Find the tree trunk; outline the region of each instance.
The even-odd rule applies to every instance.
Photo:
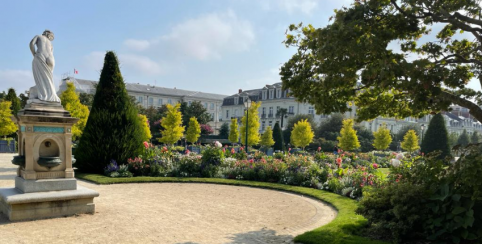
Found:
[[[450,101],[453,103],[466,108],[469,109],[469,113],[476,119],[480,122],[482,123],[482,108],[480,107],[476,104],[469,100],[464,99],[460,97],[450,93],[446,91],[441,91],[443,92],[439,95],[444,99]]]

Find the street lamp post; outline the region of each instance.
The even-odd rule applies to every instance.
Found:
[[[246,153],[248,153],[248,134],[249,118],[249,109],[251,105],[251,101],[248,96],[248,98],[244,101],[244,105],[246,109],[246,138],[245,142],[246,148]]]

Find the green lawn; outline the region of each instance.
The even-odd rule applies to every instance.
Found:
[[[156,182],[174,182],[197,183],[205,183],[256,187],[290,192],[312,197],[328,203],[337,209],[338,213],[335,219],[328,224],[295,237],[295,242],[303,243],[336,244],[346,243],[355,244],[381,244],[386,242],[377,241],[356,235],[366,224],[366,219],[354,212],[357,207],[357,202],[349,198],[325,191],[310,188],[271,183],[248,181],[232,180],[213,178],[185,178],[163,177],[144,177],[122,178],[112,178],[95,174],[90,174],[76,173],[77,178],[100,184],[135,183]]]

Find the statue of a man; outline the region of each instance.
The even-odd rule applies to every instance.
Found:
[[[32,68],[35,81],[36,85],[35,89],[31,89],[30,99],[36,100],[37,99],[43,102],[49,102],[60,103],[60,98],[56,94],[55,85],[54,87],[53,71],[55,64],[53,53],[53,47],[51,41],[55,40],[54,39],[54,34],[49,30],[45,30],[42,35],[38,35],[34,37],[30,43],[30,49],[34,58],[32,64]],[[35,45],[37,46],[37,50],[35,50]]]

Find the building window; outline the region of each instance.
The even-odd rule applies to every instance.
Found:
[[[272,127],[272,121],[269,121],[269,127],[273,128]]]
[[[265,129],[265,121],[262,121],[262,131],[266,130]]]
[[[191,106],[192,102],[193,101],[188,101],[188,106]]]
[[[171,104],[172,106],[172,100],[170,99],[168,99],[168,104]]]
[[[266,109],[264,106],[262,109],[262,116],[265,116],[266,114]]]
[[[161,106],[163,105],[163,99],[159,99],[158,101],[158,105]]]
[[[214,118],[215,114],[213,113],[211,113],[211,119],[214,120],[215,120],[215,116]]]
[[[266,95],[267,95],[266,91],[263,91],[262,94],[262,100],[266,100]]]
[[[269,107],[269,115],[270,117],[273,116],[273,107]]]
[[[226,110],[226,119],[230,118],[229,117],[229,110]]]
[[[280,108],[280,106],[277,106],[276,108],[276,112],[278,115]]]
[[[143,104],[143,98],[144,97],[140,96],[138,98],[138,103]]]
[[[208,109],[208,103],[204,103],[204,108],[207,109]]]
[[[273,99],[273,90],[269,90],[269,99]]]
[[[149,106],[153,106],[154,104],[154,100],[151,96],[151,98],[148,98],[148,102]]]
[[[310,114],[314,115],[314,107],[310,106],[308,109],[308,114]]]
[[[277,89],[277,98],[281,98],[281,89]]]
[[[294,114],[294,106],[289,106],[289,108],[288,113],[293,114]]]
[[[214,110],[214,103],[211,103],[210,108],[212,110]]]
[[[234,111],[234,115],[232,116],[236,117],[238,112],[238,109],[235,109]]]

